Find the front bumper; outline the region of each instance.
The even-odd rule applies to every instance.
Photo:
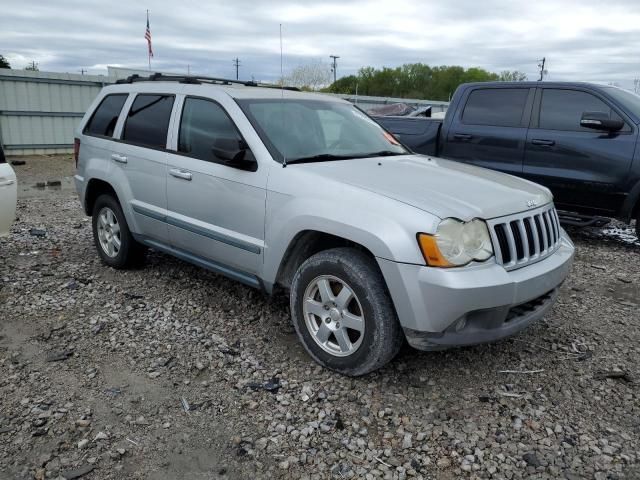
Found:
[[[543,316],[555,302],[559,287],[568,275],[574,255],[574,245],[563,230],[560,245],[553,254],[543,260],[515,270],[507,271],[494,261],[460,268],[448,269],[433,268],[411,264],[403,264],[383,259],[378,261],[409,343],[415,348],[428,350],[490,342],[515,334]]]

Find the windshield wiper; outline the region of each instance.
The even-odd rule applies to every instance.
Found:
[[[355,157],[351,157],[354,158],[364,158],[379,157],[390,156],[407,155],[411,153],[407,152],[400,152],[388,150],[383,150],[381,151],[373,152],[362,155]]]
[[[291,159],[287,159],[287,164],[298,163],[305,163],[338,160],[345,160],[367,158],[385,156],[405,155],[406,153],[397,152],[388,150],[384,150],[382,151],[360,154],[348,155],[322,154]]]
[[[322,161],[343,160],[355,158],[361,158],[347,155],[321,154],[311,156],[289,159],[286,160],[287,164],[317,162]]]

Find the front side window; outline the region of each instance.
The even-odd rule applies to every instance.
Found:
[[[144,94],[139,94],[135,99],[128,114],[123,133],[122,140],[133,144],[155,148],[166,148],[167,136],[168,128],[175,96],[170,95]]]
[[[472,125],[500,126],[511,127],[520,127],[526,103],[529,92],[529,88],[495,88],[493,89],[479,89],[472,91],[468,98],[462,117],[462,123]]]
[[[352,105],[331,101],[296,99],[241,99],[238,103],[275,159],[289,163],[296,162],[340,160],[369,157],[398,155],[410,153],[392,136],[373,120]]]
[[[553,89],[544,89],[542,96],[540,113],[539,128],[543,129],[567,131],[584,131],[593,132],[593,130],[581,126],[580,123],[583,113],[588,112],[598,112],[606,114],[610,119],[622,120],[622,118],[605,103],[595,96],[589,93],[575,90]],[[623,130],[628,130],[627,126]]]
[[[95,111],[86,126],[83,133],[93,135],[108,137],[112,137],[114,132],[117,121],[123,106],[129,94],[112,94],[105,97]]]
[[[242,140],[231,120],[221,106],[214,102],[202,99],[189,97],[185,99],[180,124],[178,143],[178,151],[202,160],[215,162],[224,161],[215,155],[212,147],[218,140]]]

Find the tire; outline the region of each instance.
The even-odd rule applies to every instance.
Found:
[[[290,296],[290,303],[293,323],[299,338],[309,355],[322,366],[348,376],[361,376],[376,370],[391,361],[399,351],[404,341],[404,336],[380,270],[372,258],[361,251],[351,248],[336,248],[313,255],[300,266],[293,279]]]
[[[94,242],[99,255],[105,264],[117,269],[126,269],[139,266],[144,262],[146,248],[134,240],[119,203],[112,195],[105,194],[98,197],[94,205],[92,217],[92,225]]]

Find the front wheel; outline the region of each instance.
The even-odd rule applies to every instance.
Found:
[[[97,198],[93,209],[92,222],[94,241],[98,252],[103,262],[112,267],[119,269],[125,269],[140,265],[144,260],[145,248],[134,239],[129,229],[123,212],[118,202],[113,196],[104,194]]]
[[[302,344],[313,359],[322,366],[350,376],[364,375],[381,367],[392,360],[402,346],[403,334],[381,273],[372,258],[361,251],[351,248],[336,248],[313,255],[300,266],[293,279],[290,298],[293,323]]]

